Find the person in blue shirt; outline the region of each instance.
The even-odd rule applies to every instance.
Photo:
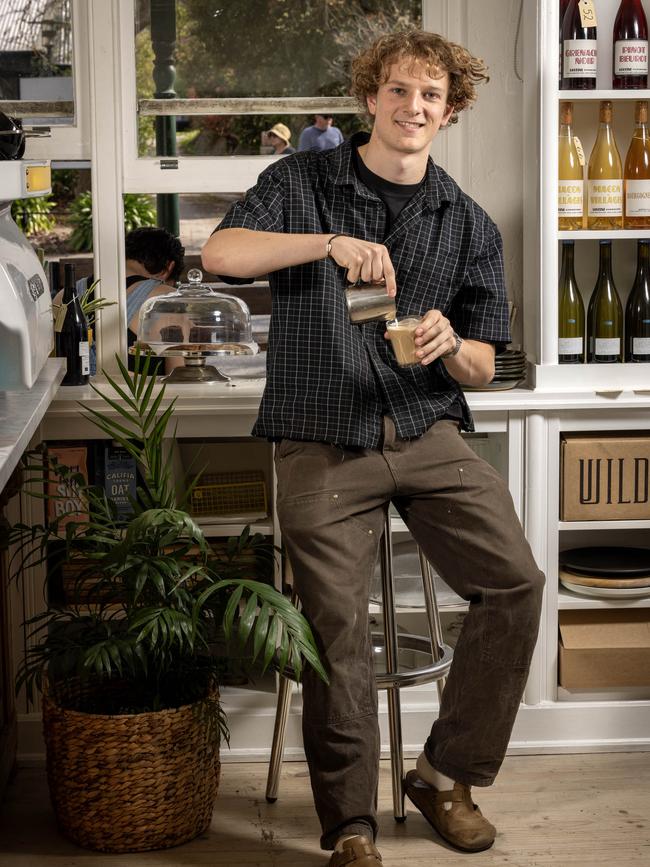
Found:
[[[344,141],[343,135],[338,127],[333,126],[333,115],[319,114],[314,115],[314,124],[304,129],[300,135],[298,147],[298,151],[311,150],[323,151],[334,148]]]

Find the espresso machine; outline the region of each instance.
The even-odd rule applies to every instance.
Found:
[[[36,253],[11,216],[11,204],[13,200],[46,195],[51,191],[50,161],[21,159],[24,148],[24,139],[19,125],[3,114],[0,118],[0,391],[32,388],[53,347],[53,330],[51,300],[47,279]]]

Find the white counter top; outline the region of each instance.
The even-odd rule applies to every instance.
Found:
[[[17,464],[56,394],[60,383],[65,373],[65,359],[51,358],[47,361],[36,382],[32,388],[17,391],[0,392],[0,492],[4,487]]]
[[[506,390],[466,391],[466,397],[473,412],[496,411],[533,411],[624,408],[650,408],[650,389],[639,390],[593,391],[534,391],[525,387]],[[166,395],[169,399],[176,398],[176,415],[186,415],[243,412],[257,412],[265,383],[263,379],[246,380],[242,378],[231,384],[219,382],[207,384],[186,384],[166,385]],[[78,400],[94,406],[101,401],[90,386],[61,388],[52,403],[48,414],[61,417],[79,414]],[[107,382],[96,378],[95,383],[101,390],[107,390]]]

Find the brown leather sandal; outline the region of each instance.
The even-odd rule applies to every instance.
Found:
[[[458,782],[454,783],[454,790],[441,792],[419,779],[416,769],[406,775],[405,788],[407,796],[442,838],[456,848],[465,852],[479,852],[491,847],[496,837],[496,829],[482,814],[479,808],[471,799],[471,787]],[[447,811],[443,806],[445,802],[451,802],[452,808]]]
[[[329,862],[329,867],[347,867],[348,864],[352,867],[381,867],[382,861],[381,855],[374,845],[367,837],[360,835],[355,835],[344,841],[342,845],[342,851],[335,851],[332,855]]]

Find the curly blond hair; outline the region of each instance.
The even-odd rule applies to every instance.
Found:
[[[487,68],[482,60],[473,56],[468,50],[457,44],[449,41],[440,35],[419,30],[408,30],[385,35],[378,39],[352,62],[351,73],[351,94],[356,97],[363,109],[367,111],[367,96],[376,94],[379,86],[387,81],[391,65],[403,59],[410,63],[409,71],[417,64],[422,65],[430,77],[439,77],[445,70],[449,76],[448,104],[454,108],[449,123],[457,123],[459,113],[476,100],[476,84],[488,81]]]

